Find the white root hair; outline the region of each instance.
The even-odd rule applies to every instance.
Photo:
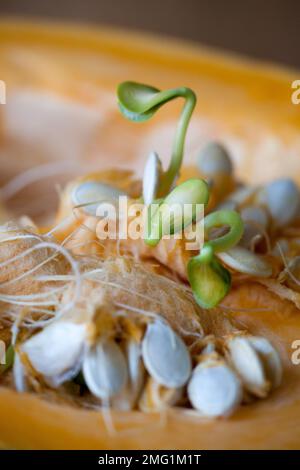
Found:
[[[277,242],[277,246],[281,257],[286,271],[292,280],[299,286],[300,286],[300,280],[293,274],[288,265],[288,263],[284,253],[281,246],[280,247],[280,243]]]
[[[51,255],[44,260],[20,275],[8,281],[1,283],[0,287],[10,285],[19,281],[29,275],[32,274],[42,266],[55,258],[60,253],[68,262],[73,272],[72,281],[75,285],[73,295],[71,300],[59,309],[54,312],[42,309],[42,313],[48,317],[38,320],[33,320],[27,319],[23,326],[35,328],[44,327],[74,307],[80,297],[82,280],[78,263],[66,248],[54,242],[46,241],[39,241],[38,243],[21,253],[8,260],[4,261],[0,263],[0,269],[13,263],[29,255],[38,250],[49,249],[54,250],[55,253]],[[65,289],[65,285],[59,287],[53,288],[48,291],[31,294],[17,295],[9,295],[0,292],[0,302],[27,307],[54,307],[60,304],[58,296]],[[18,316],[15,312],[15,321],[12,328],[13,338],[13,342],[15,343],[20,325],[21,311]],[[48,282],[57,280],[55,275],[49,276],[47,280],[40,279],[40,282]],[[30,238],[30,236],[24,235],[20,235],[13,238],[18,239]],[[38,310],[32,308],[31,313],[38,313]],[[34,279],[39,281],[39,275]],[[33,235],[31,238],[38,238]]]

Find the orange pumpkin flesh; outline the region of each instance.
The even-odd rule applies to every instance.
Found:
[[[298,168],[300,112],[290,101],[291,85],[294,75],[288,72],[241,62],[193,47],[105,30],[98,32],[81,28],[5,22],[0,25],[0,50],[1,78],[9,85],[11,97],[25,86],[75,101],[80,104],[101,108],[101,99],[114,91],[118,82],[129,78],[163,87],[184,84],[193,88],[200,98],[194,121],[196,130],[201,128],[200,138],[193,136],[193,146],[201,142],[201,135],[227,141],[236,151],[237,175],[249,181],[262,181],[283,173],[296,176]],[[137,448],[201,448],[205,449],[224,448],[298,448],[300,439],[300,367],[291,363],[292,341],[300,338],[300,322],[299,311],[286,301],[281,301],[263,287],[255,284],[234,287],[225,303],[234,309],[234,314],[242,326],[248,326],[252,332],[267,336],[282,353],[285,369],[283,385],[266,400],[243,407],[231,419],[212,421],[189,416],[180,410],[170,410],[166,416],[143,414],[139,412],[111,412],[116,431],[113,435],[108,433],[101,413],[76,409],[68,406],[48,403],[34,395],[18,394],[4,387],[0,388],[0,445],[5,448],[70,448]],[[144,125],[143,130],[125,122],[115,109],[113,100],[108,106],[107,121],[95,131],[92,142],[78,158],[78,162],[101,166],[121,165],[130,168],[142,168],[144,154],[151,145],[160,145],[159,129],[169,123],[173,125],[178,108],[170,106],[154,120]],[[19,169],[7,159],[3,160],[1,169],[4,180],[28,166],[45,161],[47,154],[36,153],[30,162],[19,157]],[[8,139],[2,126],[0,145],[11,152],[13,148],[22,149],[22,139],[12,131]],[[165,162],[168,153],[161,144],[161,154]],[[1,123],[5,122],[5,110],[0,108]],[[289,152],[289,159],[282,164],[285,152]],[[27,57],[28,61],[20,61],[20,53]],[[48,73],[40,73],[47,66]],[[93,150],[101,149],[101,155]],[[81,171],[86,172],[84,164]]]
[[[300,431],[299,415],[300,411],[300,367],[291,364],[291,344],[296,338],[300,338],[300,326],[299,311],[280,301],[262,287],[254,285],[242,286],[233,291],[228,301],[232,305],[236,304],[242,310],[235,314],[241,325],[250,327],[253,332],[266,335],[280,351],[285,367],[283,385],[270,396],[267,400],[244,406],[230,419],[208,420],[189,416],[180,410],[173,409],[164,417],[157,414],[150,415],[137,412],[112,412],[112,417],[116,430],[112,436],[108,432],[100,412],[79,410],[66,406],[50,404],[33,395],[15,393],[4,388],[0,389],[0,409],[2,418],[0,422],[0,439],[2,446],[12,448],[59,449],[57,448],[80,449],[128,448],[132,449],[155,448],[242,449],[284,448],[295,449],[299,447]],[[268,306],[268,311],[254,311]],[[254,309],[247,314],[242,309]]]

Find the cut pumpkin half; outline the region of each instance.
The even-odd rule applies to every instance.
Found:
[[[0,51],[1,79],[6,82],[9,93],[6,105],[0,107],[0,165],[4,197],[11,211],[17,215],[28,209],[28,214],[38,220],[57,209],[52,196],[54,183],[63,183],[73,177],[113,166],[134,169],[141,173],[146,155],[155,149],[166,165],[170,139],[179,108],[173,105],[164,110],[152,121],[138,128],[124,121],[116,109],[114,92],[119,81],[129,77],[164,88],[184,83],[196,91],[199,98],[196,114],[189,132],[186,146],[187,164],[193,164],[199,148],[212,139],[221,141],[231,152],[239,177],[248,182],[264,182],[277,176],[299,175],[299,144],[300,112],[291,100],[293,73],[273,66],[249,62],[190,45],[107,29],[93,30],[85,27],[6,21],[0,23]],[[111,411],[108,426],[107,415],[97,411],[80,409],[64,403],[51,402],[32,394],[15,392],[2,385],[0,389],[0,446],[4,448],[33,449],[143,449],[174,448],[231,449],[298,448],[300,436],[300,367],[292,362],[293,342],[300,338],[300,322],[299,309],[289,301],[281,299],[258,282],[236,283],[222,305],[223,310],[233,316],[241,328],[247,328],[252,334],[267,337],[279,351],[284,367],[283,385],[266,400],[241,407],[231,419],[208,420],[195,415],[189,410],[173,408],[162,414],[147,414],[136,411]],[[8,179],[39,165],[38,179],[29,172],[28,180],[38,183],[28,186],[15,180],[14,185],[6,185]]]

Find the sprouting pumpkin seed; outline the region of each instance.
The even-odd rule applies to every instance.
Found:
[[[203,262],[203,257],[200,255],[189,260],[187,268],[189,282],[192,288],[195,299],[202,308],[214,308],[227,294],[231,285],[231,278],[230,274],[218,261],[214,255],[210,262]]]
[[[229,210],[219,210],[211,213],[203,219],[205,238],[209,238],[211,231],[218,228],[229,227],[227,233],[223,234],[204,243],[199,255],[192,258],[188,261],[187,272],[189,281],[193,291],[194,296],[198,304],[204,308],[213,308],[224,298],[230,289],[231,281],[231,277],[229,271],[221,265],[214,254],[223,250],[227,250],[239,242],[243,233],[243,223],[240,216],[237,212]]]
[[[209,192],[207,184],[204,180],[194,178],[186,181],[174,188],[166,198],[162,201],[157,201],[152,205],[149,206],[148,211],[147,229],[145,235],[145,242],[151,246],[155,246],[163,236],[172,235],[182,230],[203,214],[203,207],[207,204],[209,196]]]
[[[188,125],[196,103],[196,97],[194,93],[191,89],[184,87],[161,91],[154,87],[143,84],[128,81],[120,84],[117,91],[120,110],[125,117],[133,121],[144,121],[150,119],[157,110],[166,103],[176,98],[181,97],[185,99],[185,103],[176,132],[173,145],[171,160],[168,169],[162,176],[159,189],[159,197],[163,197],[170,191],[175,179],[178,175],[182,161],[183,155],[185,138]]]
[[[144,204],[148,205],[152,203],[156,198],[161,177],[162,173],[162,165],[160,160],[156,152],[151,152],[148,158],[144,169],[143,182],[143,196]]]

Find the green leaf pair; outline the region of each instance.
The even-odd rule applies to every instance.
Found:
[[[145,242],[151,246],[155,246],[164,235],[173,235],[199,219],[197,208],[199,204],[206,205],[209,198],[209,191],[206,182],[200,179],[191,179],[178,186],[170,192],[179,173],[182,161],[187,128],[196,103],[196,97],[193,91],[184,87],[161,91],[154,87],[133,82],[124,82],[118,88],[119,107],[124,116],[133,121],[140,122],[150,119],[161,106],[177,97],[184,97],[185,103],[178,124],[173,144],[171,161],[166,172],[162,172],[160,158],[155,154],[151,154],[145,168],[143,187],[144,200],[148,206],[146,225]],[[189,280],[197,303],[204,308],[213,308],[223,299],[230,289],[231,277],[229,272],[220,263],[214,253],[227,251],[239,242],[243,232],[243,224],[239,214],[234,211],[223,210],[214,212],[202,219],[205,237],[206,241],[199,255],[190,260],[187,268]],[[229,227],[229,231],[223,235],[210,239],[211,230],[221,227]],[[184,209],[186,204],[192,205],[192,211],[186,214]]]
[[[243,222],[238,212],[227,210],[213,212],[203,219],[205,237],[208,237],[212,229],[219,228],[225,226],[230,227],[227,233],[204,243],[203,247],[200,254],[190,259],[187,267],[188,277],[195,299],[200,306],[204,308],[214,308],[227,294],[231,285],[231,276],[228,270],[222,266],[216,257],[215,253],[226,251],[238,243],[242,236],[243,232]]]
[[[209,263],[203,262],[200,257],[196,256],[189,261],[187,269],[189,282],[192,288],[195,299],[202,308],[214,308],[227,294],[231,285],[231,276],[228,270],[222,266],[214,255]]]
[[[209,191],[207,183],[203,180],[199,179],[189,179],[175,188],[165,199],[157,200],[147,208],[146,232],[144,235],[145,243],[151,246],[156,246],[163,236],[173,235],[181,231],[202,216],[203,212],[203,205],[206,206],[209,198]]]

